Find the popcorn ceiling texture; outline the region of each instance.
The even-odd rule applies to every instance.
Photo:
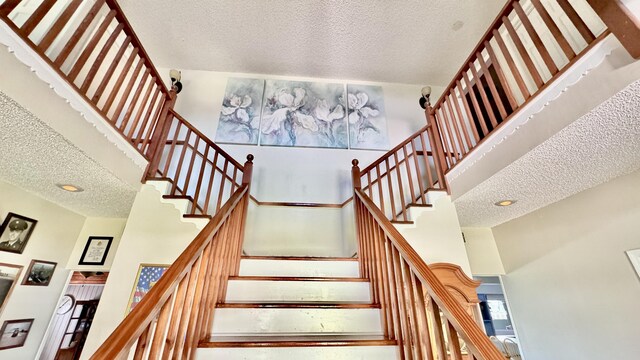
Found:
[[[86,216],[107,217],[127,217],[136,193],[135,189],[109,172],[28,111],[0,91],[0,179],[38,195],[48,200]],[[56,187],[56,183],[69,183],[83,188],[85,192],[75,193],[66,192]]]
[[[492,227],[529,213],[575,194],[636,170],[640,168],[640,81],[636,81],[523,156],[459,198],[455,202],[461,224],[468,227]],[[519,201],[508,207],[497,207],[492,204],[503,199],[515,199]]]
[[[273,0],[266,1],[204,0],[183,1],[158,0],[119,0],[120,4],[156,66],[184,69],[346,79],[400,83],[446,85],[507,1],[503,0]],[[464,23],[461,29],[453,31],[454,24]],[[188,90],[188,78],[184,87]]]

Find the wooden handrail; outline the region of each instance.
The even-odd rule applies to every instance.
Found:
[[[234,210],[238,209],[240,204],[245,204],[248,198],[249,184],[242,184],[227,202],[168,269],[161,278],[127,317],[121,323],[94,354],[90,359],[101,360],[125,359],[129,353],[129,349],[137,342],[159,314],[164,306],[173,295],[181,282],[186,278],[188,273],[196,270],[192,269],[205,250],[212,242],[213,237],[219,232]],[[223,242],[228,239],[218,239]],[[212,281],[206,278],[202,281]]]
[[[501,127],[507,123],[526,105],[557,80],[592,48],[609,33],[602,23],[589,22],[586,12],[601,16],[607,21],[606,14],[598,14],[599,9],[587,8],[578,12],[568,0],[557,0],[557,11],[563,12],[573,25],[566,26],[553,20],[547,6],[536,0],[525,3],[521,0],[509,0],[483,35],[435,104],[426,111],[425,115],[433,128],[434,140],[444,156],[441,160],[445,173],[451,170]],[[556,42],[560,47],[547,46],[548,42]],[[533,16],[530,12],[537,13],[542,21]],[[572,39],[583,39],[585,45]],[[633,32],[624,30],[620,34],[628,34]],[[592,4],[605,2],[591,1]],[[562,32],[559,26],[565,26]],[[599,33],[594,29],[602,29]]]

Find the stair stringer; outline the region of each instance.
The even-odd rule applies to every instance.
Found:
[[[147,180],[145,186],[151,186],[160,194],[159,199],[163,203],[172,205],[179,213],[182,222],[194,224],[201,231],[208,223],[210,219],[202,218],[187,218],[183,216],[190,211],[190,202],[186,199],[163,198],[164,195],[169,195],[171,184],[169,181],[159,180]]]

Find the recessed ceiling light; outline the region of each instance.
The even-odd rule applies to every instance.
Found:
[[[517,200],[502,200],[500,201],[495,203],[496,206],[506,207],[507,206],[513,205],[516,201]]]
[[[81,192],[85,190],[81,188],[74,185],[68,184],[56,184],[58,187],[66,191],[71,192]]]

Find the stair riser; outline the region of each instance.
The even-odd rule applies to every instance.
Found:
[[[254,303],[265,302],[309,302],[350,303],[371,303],[370,294],[369,283],[363,282],[321,281],[280,281],[258,280],[231,280],[228,284],[226,302],[250,302]]]
[[[282,309],[260,308],[223,308],[216,309],[212,331],[212,336],[221,336],[225,335],[242,336],[297,335],[328,335],[343,334],[382,335],[380,309],[328,309],[306,308]]]
[[[398,359],[397,347],[393,346],[346,346],[342,347],[324,347],[270,348],[222,348],[198,349],[195,358],[199,360],[210,359],[241,360],[264,360],[271,359],[286,360],[293,359],[316,360],[393,360]]]
[[[314,260],[310,261],[304,260],[268,260],[242,259],[240,266],[240,276],[271,276],[294,277],[345,277],[354,278],[359,277],[359,266],[357,261],[322,261]]]

